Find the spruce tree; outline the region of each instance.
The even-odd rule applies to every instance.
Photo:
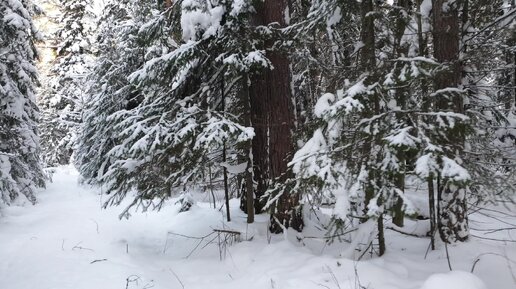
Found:
[[[61,1],[62,17],[58,20],[62,25],[53,36],[53,41],[57,44],[56,58],[51,69],[52,77],[40,98],[39,104],[42,108],[43,120],[40,125],[42,146],[44,152],[43,159],[47,166],[54,166],[68,164],[74,152],[77,138],[78,128],[82,120],[82,112],[85,106],[86,96],[87,78],[92,66],[92,46],[91,41],[93,16],[88,10],[91,1],[75,0]]]
[[[312,136],[296,154],[291,164],[298,177],[298,186],[319,186],[319,192],[326,193],[335,199],[334,220],[330,226],[331,234],[336,230],[373,221],[377,223],[377,232],[380,255],[386,250],[383,234],[384,222],[401,226],[405,212],[409,215],[414,214],[414,208],[405,194],[406,175],[410,172],[415,177],[427,180],[437,176],[445,176],[447,186],[462,186],[466,191],[470,177],[460,158],[463,154],[458,151],[455,143],[448,140],[460,130],[465,138],[469,124],[468,117],[462,113],[434,104],[436,98],[462,95],[463,89],[442,89],[442,85],[434,84],[433,80],[448,69],[448,63],[440,63],[426,55],[424,43],[419,36],[418,22],[430,19],[418,19],[422,14],[413,12],[414,8],[400,0],[399,6],[386,6],[370,1],[362,1],[360,10],[346,10],[361,20],[360,35],[347,34],[358,44],[359,58],[355,61],[356,73],[349,75],[342,88],[335,93],[323,94],[314,106],[315,128]],[[454,230],[461,230],[462,225],[458,223],[453,225]]]
[[[237,40],[244,35],[246,25],[238,25],[250,11],[249,4],[237,5],[232,2],[213,4],[209,1],[185,1],[165,12],[157,10],[153,1],[137,3],[139,19],[129,9],[127,14],[139,27],[132,36],[124,37],[132,42],[130,51],[142,53],[134,56],[133,60],[144,60],[141,66],[127,67],[127,61],[118,58],[110,62],[116,67],[124,67],[117,74],[126,84],[128,106],[112,106],[107,110],[99,104],[111,101],[122,90],[100,92],[88,116],[96,120],[87,123],[83,130],[84,152],[80,162],[86,177],[100,181],[112,195],[108,204],[118,204],[131,189],[137,189],[137,195],[132,205],[140,205],[144,208],[158,206],[172,194],[206,180],[206,167],[214,167],[221,171],[226,167],[222,165],[224,151],[235,151],[238,144],[248,141],[253,135],[252,129],[239,124],[238,112],[233,115],[231,108],[237,100],[237,91],[241,78],[240,71],[244,72],[253,66],[268,64],[259,51],[238,44]],[[110,144],[100,151],[100,157],[86,157],[90,147],[99,141],[94,137],[99,131],[110,132]],[[197,14],[202,14],[208,21],[200,21]],[[99,119],[99,112],[106,116]],[[232,48],[222,51],[222,47]]]
[[[28,1],[9,0],[0,2],[0,155],[0,187],[1,203],[10,204],[20,195],[25,196],[32,203],[36,202],[35,192],[37,188],[44,186],[44,179],[39,156],[40,151],[38,134],[37,130],[38,112],[35,101],[35,88],[37,84],[37,73],[34,63],[37,57],[34,42],[39,36],[31,18],[32,3]]]
[[[58,21],[63,25],[53,34],[53,40],[56,44],[56,58],[51,69],[52,76],[46,88],[43,92],[39,103],[42,108],[43,120],[40,126],[41,130],[41,140],[44,153],[43,158],[46,165],[53,166],[68,164],[74,152],[79,126],[82,120],[82,113],[86,100],[87,77],[91,72],[93,48],[91,43],[93,15],[88,10],[91,5],[90,1],[76,0],[69,0],[61,3],[62,18]]]
[[[127,3],[108,3],[99,19],[98,30],[96,41],[98,56],[93,67],[93,71],[89,78],[90,85],[87,91],[87,99],[83,114],[83,121],[80,127],[80,132],[77,147],[77,156],[75,163],[87,183],[100,183],[100,178],[105,172],[111,161],[107,154],[116,144],[119,132],[115,128],[115,124],[108,118],[112,113],[133,107],[139,102],[140,95],[127,79],[130,74],[143,64],[143,49],[137,41],[138,22],[134,21],[132,9],[136,9],[132,2]]]

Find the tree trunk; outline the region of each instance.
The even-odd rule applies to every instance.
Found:
[[[434,183],[434,179],[432,175],[427,181],[428,187],[429,212],[430,230],[429,235],[431,239],[431,249],[435,251],[435,233],[436,223],[435,202],[435,196]]]
[[[268,150],[268,137],[269,117],[267,109],[267,98],[269,85],[267,81],[267,77],[268,71],[264,70],[259,74],[250,74],[249,98],[251,115],[251,122],[254,129],[255,135],[252,141],[253,169],[253,177],[256,184],[254,194],[255,199],[254,203],[255,213],[261,213],[265,204],[262,198],[267,190],[269,184],[268,182],[270,178]],[[254,5],[257,12],[251,20],[251,24],[255,26],[266,25],[263,13],[264,5],[261,1]]]
[[[378,78],[376,71],[375,37],[374,16],[374,6],[372,0],[362,0],[361,7],[361,33],[360,37],[363,44],[360,57],[360,67],[362,71],[369,75],[364,82],[365,86],[376,82]],[[376,195],[375,188],[380,186],[379,180],[380,176],[378,172],[368,166],[367,160],[365,160],[368,171],[368,183],[365,187],[364,213],[367,217],[367,207],[370,202]],[[369,118],[380,113],[380,105],[378,96],[375,92],[368,100],[368,109],[364,110],[363,115],[364,118]],[[380,213],[377,220],[378,238],[379,246],[380,250],[379,254],[382,255],[385,253],[385,244],[383,220],[383,213]],[[370,157],[374,159],[376,157],[371,155],[372,149],[377,140],[374,135],[368,135],[369,140],[366,140],[362,148],[363,155],[366,159]],[[383,198],[379,197],[377,205],[383,206]]]
[[[396,40],[394,53],[397,57],[408,56],[409,47],[406,43],[402,43],[402,39],[409,21],[404,15],[405,12],[410,15],[412,10],[411,5],[411,1],[405,0],[398,0],[394,4],[403,9],[395,15],[397,19],[396,28]],[[403,166],[395,176],[395,185],[404,195],[405,191],[405,163],[407,159],[406,151],[398,151],[399,162],[403,164]],[[395,204],[393,208],[393,218],[392,220],[394,224],[400,227],[404,227],[404,218],[405,216],[403,198],[398,196]],[[404,87],[400,87],[396,89],[396,104],[403,109],[407,109],[408,90]],[[400,67],[398,67],[397,69],[399,74]]]
[[[250,87],[249,94],[251,109],[251,119],[255,134],[252,143],[253,165],[253,171],[254,181],[256,184],[254,196],[255,196],[255,200],[254,205],[256,213],[261,213],[263,209],[264,203],[261,199],[267,189],[268,185],[267,181],[269,178],[268,145],[268,118],[266,104],[267,84],[263,75],[253,77]]]
[[[227,221],[229,222],[231,221],[230,212],[230,197],[229,192],[228,177],[227,168],[225,165],[223,169],[224,195],[225,193],[225,202]],[[225,88],[224,81],[224,77],[222,73],[221,85],[220,90],[221,88],[222,106],[222,111],[225,117],[225,114],[226,108],[225,101],[226,103],[224,90]],[[224,140],[222,150],[222,160],[224,164],[226,164],[227,158],[226,146],[226,142]]]
[[[254,221],[255,210],[253,175],[253,165],[254,161],[252,152],[253,144],[252,139],[246,143],[245,150],[247,154],[247,164],[245,174],[245,188],[243,188],[244,192],[242,192],[241,201],[241,208],[247,215],[247,223],[253,223]],[[247,127],[252,127],[253,125],[251,118],[251,109],[249,95],[249,91],[248,78],[247,73],[243,78],[242,83],[241,98],[245,111],[245,122]]]
[[[434,56],[441,64],[447,64],[448,69],[437,74],[435,78],[435,83],[436,89],[453,88],[457,88],[461,83],[461,67],[459,59],[460,24],[459,13],[459,1],[441,0],[433,0],[433,24]],[[468,235],[467,207],[466,198],[466,189],[457,185],[451,183],[446,179],[441,179],[441,183],[438,186],[438,200],[439,204],[438,221],[438,227],[441,239],[445,242],[450,243],[456,241],[463,241],[467,239]],[[436,104],[436,108],[440,111],[452,111],[456,113],[464,113],[463,99],[461,94],[455,93],[439,94]],[[448,129],[445,146],[449,148],[449,157],[453,159],[455,155],[462,155],[465,130],[460,128]]]
[[[371,15],[367,15],[374,10],[372,0],[363,0],[361,4],[361,26],[362,26],[360,38],[364,45],[361,49],[360,54],[360,65],[362,71],[371,73],[368,80],[366,80],[369,84],[375,81],[372,75],[376,66],[375,47],[375,42],[374,19]],[[366,184],[365,190],[364,211],[365,216],[367,213],[367,207],[371,199],[375,197],[375,192],[373,184],[377,174],[370,170],[369,173],[369,184]],[[372,141],[366,141],[363,145],[362,150],[363,156],[367,158],[371,157]],[[374,115],[376,108],[376,99],[369,109],[364,110],[363,115],[364,118],[368,118]],[[367,163],[367,160],[363,160]]]
[[[292,94],[290,87],[291,80],[290,73],[290,65],[288,57],[282,53],[268,50],[266,56],[271,62],[274,68],[266,71],[256,77],[252,82],[250,93],[255,128],[258,129],[253,144],[253,158],[255,162],[255,179],[258,184],[257,192],[262,193],[261,189],[266,186],[266,179],[281,182],[289,178],[288,159],[293,152],[293,145],[292,134],[294,119],[294,108],[291,102]],[[303,226],[302,217],[299,211],[299,194],[292,192],[284,192],[279,198],[275,205],[271,209],[271,232],[278,233],[283,231],[283,227],[291,227],[297,230],[301,230]],[[259,24],[265,25],[276,22],[281,28],[286,26],[286,14],[289,10],[289,0],[266,0],[262,2],[258,2],[255,6],[257,12],[256,19]],[[275,43],[266,43],[268,49]]]

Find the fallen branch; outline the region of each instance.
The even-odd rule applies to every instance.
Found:
[[[98,259],[94,260],[91,262],[89,263],[92,264],[98,262],[107,261],[107,259]]]
[[[215,243],[216,239],[219,248],[220,258],[222,259],[225,255],[227,251],[227,247],[235,243],[240,241],[241,232],[232,230],[224,229],[213,229],[212,232],[204,236],[199,237],[186,235],[170,232],[168,232],[169,235],[173,235],[189,239],[199,240],[195,246],[189,253],[185,258],[189,258],[199,247],[203,249],[209,245]],[[208,240],[205,244],[201,247],[202,243],[206,240]]]
[[[217,229],[213,229],[214,232],[223,233],[233,234],[236,235],[240,235],[241,233],[237,231],[229,230]]]

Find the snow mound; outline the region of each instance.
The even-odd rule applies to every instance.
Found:
[[[468,272],[462,271],[452,271],[447,273],[434,274],[429,277],[424,283],[421,289],[487,289],[487,287],[482,280],[473,274]]]

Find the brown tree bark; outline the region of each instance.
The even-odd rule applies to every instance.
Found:
[[[461,64],[459,60],[460,23],[459,14],[459,5],[461,1],[439,0],[433,0],[433,24],[434,56],[438,62],[447,65],[447,69],[437,74],[434,81],[436,89],[453,88],[457,88],[461,83]],[[450,184],[449,180],[442,178],[437,188],[438,216],[438,227],[440,236],[443,241],[448,243],[456,241],[463,241],[467,239],[468,235],[467,205],[465,188]],[[457,93],[448,93],[439,95],[435,106],[438,111],[452,111],[458,113],[464,113],[463,96]],[[449,157],[453,159],[456,154],[460,155],[463,149],[464,137],[464,130],[460,128],[448,129],[445,146],[449,148]]]
[[[289,59],[285,54],[270,50],[274,43],[266,43],[266,55],[272,64],[274,69],[263,71],[251,81],[250,94],[253,124],[255,128],[255,137],[253,143],[253,152],[255,179],[257,183],[257,198],[267,189],[267,183],[274,180],[279,181],[285,180],[289,175],[288,160],[293,152],[293,145],[292,134],[294,119],[294,108],[291,101],[292,97],[290,86],[291,80]],[[284,192],[271,209],[271,232],[278,233],[283,231],[283,227],[291,227],[297,230],[301,230],[303,226],[302,217],[298,211],[299,205],[299,195],[294,192]],[[265,25],[276,22],[280,27],[286,27],[286,13],[289,7],[289,0],[266,0],[262,2],[257,2],[255,6],[257,13],[255,23]]]
[[[258,214],[262,212],[264,203],[261,199],[267,190],[269,177],[268,146],[268,126],[267,103],[266,94],[267,96],[267,84],[266,79],[263,74],[268,73],[264,71],[262,75],[252,76],[252,80],[249,89],[249,95],[251,110],[251,121],[254,129],[255,135],[252,141],[253,167],[253,175],[255,184],[255,191],[254,195],[255,199],[254,204],[255,212]]]
[[[370,74],[367,80],[367,84],[373,83],[375,80],[373,73],[376,67],[375,44],[374,18],[368,13],[373,12],[374,9],[372,0],[363,0],[361,4],[361,34],[360,36],[363,46],[360,52],[360,66],[361,70]],[[365,186],[365,200],[364,215],[367,215],[367,207],[370,201],[374,197],[375,193],[373,182],[375,178],[375,173],[370,170],[369,175],[370,183]],[[370,141],[365,141],[362,148],[362,153],[364,157],[364,163],[368,162],[367,158],[371,157],[372,140]],[[363,117],[366,118],[373,116],[377,107],[375,99],[370,108],[363,111]]]

